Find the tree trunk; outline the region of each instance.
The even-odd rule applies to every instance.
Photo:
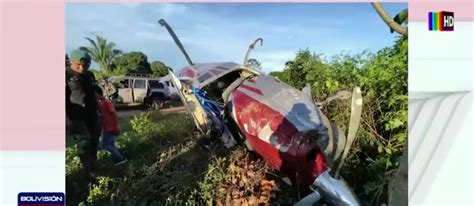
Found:
[[[408,205],[408,144],[406,144],[405,149],[400,161],[399,167],[394,179],[393,179],[389,185],[389,201],[388,206],[403,206]]]
[[[383,8],[381,4],[376,2],[372,2],[371,4],[375,9],[384,22],[391,28],[398,33],[402,35],[407,36],[408,34],[408,30],[393,20]]]

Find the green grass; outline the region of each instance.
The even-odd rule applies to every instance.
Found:
[[[75,155],[75,146],[67,147],[66,160],[66,173],[68,205],[76,205],[80,203],[88,205],[104,205],[109,204],[116,205],[133,201],[147,201],[146,205],[150,205],[154,202],[160,205],[165,201],[194,199],[201,202],[200,195],[195,192],[199,187],[199,183],[204,177],[209,164],[216,158],[225,154],[226,152],[221,145],[211,145],[217,149],[208,149],[204,146],[206,139],[195,132],[192,120],[184,114],[175,114],[146,113],[130,118],[119,118],[119,123],[122,133],[117,140],[117,145],[122,154],[129,159],[129,164],[119,169],[113,165],[109,154],[104,151],[99,151],[98,156],[99,174],[98,183],[94,186],[89,185],[85,179],[79,159]],[[136,202],[132,204],[142,204]]]
[[[258,201],[269,201],[273,203],[292,203],[304,195],[303,191],[298,195],[298,190],[284,183],[278,176],[278,172],[273,170],[254,154],[241,147],[226,150],[219,140],[213,140],[200,135],[195,131],[192,120],[185,114],[174,114],[144,113],[138,116],[126,118],[120,117],[119,122],[122,133],[117,140],[118,149],[130,160],[127,165],[119,167],[113,165],[110,154],[101,150],[98,154],[99,175],[97,184],[93,185],[88,184],[74,146],[66,147],[66,183],[67,205],[172,205],[176,203],[180,205],[209,204],[225,205],[229,197],[234,201],[247,202]],[[354,149],[343,172],[345,178],[355,189],[357,194],[362,197],[364,202],[371,202],[371,198],[380,194],[380,187],[386,184],[390,178],[379,171],[385,171],[387,161],[375,160],[361,160],[355,157],[363,152]],[[374,179],[367,180],[358,178],[356,174],[348,173],[353,169],[364,165],[374,174]],[[265,188],[260,183],[264,181],[273,181],[271,189]],[[235,172],[235,168],[245,168],[245,173]],[[239,186],[233,186],[237,177]],[[269,200],[263,200],[268,196]]]

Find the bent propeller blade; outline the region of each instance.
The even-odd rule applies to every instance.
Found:
[[[339,176],[339,172],[346,158],[354,140],[360,124],[360,121],[362,112],[362,108],[363,104],[361,90],[359,87],[355,87],[352,94],[351,110],[351,114],[348,131],[347,136],[347,140],[340,163],[339,164],[336,171],[335,176],[337,179]]]

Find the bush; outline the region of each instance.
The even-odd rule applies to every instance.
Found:
[[[150,113],[143,113],[139,116],[134,116],[130,122],[132,127],[133,132],[137,135],[146,138],[152,136],[153,132],[153,124],[150,117]]]
[[[266,202],[270,201],[291,202],[301,194],[295,188],[286,187],[283,183],[270,180],[266,175],[272,172],[259,158],[250,158],[249,152],[243,149],[229,150],[220,145],[218,140],[206,140],[195,134],[193,121],[189,116],[182,114],[145,113],[129,120],[120,118],[120,126],[123,132],[117,139],[117,146],[130,161],[122,176],[102,175],[95,186],[89,186],[79,173],[81,166],[75,147],[67,147],[66,152],[66,177],[68,205],[76,205],[83,200],[83,205],[186,205],[227,203],[229,196],[233,201],[248,202]],[[321,101],[341,90],[351,90],[355,86],[360,86],[364,97],[363,114],[357,138],[341,172],[346,181],[352,186],[360,199],[372,205],[379,205],[386,202],[387,182],[391,180],[393,172],[405,147],[407,132],[407,39],[398,39],[393,46],[383,49],[375,54],[365,53],[357,55],[339,55],[327,60],[318,55],[307,50],[300,51],[284,71],[272,73],[281,80],[300,89],[309,83],[317,100]],[[345,101],[335,101],[321,109],[338,125],[346,131],[350,116],[349,102]],[[100,171],[113,171],[118,170],[111,164],[103,164]],[[109,159],[109,155],[101,150],[98,161]]]
[[[392,47],[385,48],[375,54],[365,52],[358,55],[341,55],[333,57],[329,61],[321,59],[319,55],[306,50],[299,51],[294,59],[283,72],[273,74],[283,81],[301,90],[308,82],[312,87],[313,95],[319,101],[323,101],[329,96],[340,90],[347,90],[352,91],[353,87],[360,86],[363,94],[363,112],[360,127],[355,142],[342,171],[343,175],[355,189],[357,194],[362,194],[362,199],[378,204],[372,201],[374,196],[386,198],[386,184],[390,177],[391,171],[397,168],[399,159],[405,147],[407,132],[408,101],[407,80],[408,41],[402,38],[397,40]],[[335,101],[323,108],[323,112],[339,126],[347,131],[347,127],[350,117],[350,107],[348,102]]]
[[[91,204],[92,205],[103,205],[109,201],[111,200],[111,193],[113,190],[114,184],[116,181],[109,177],[107,177],[101,176],[97,178],[97,184],[93,185],[87,198],[87,203]]]
[[[227,177],[226,172],[226,160],[225,156],[220,158],[215,158],[209,165],[203,180],[199,182],[199,192],[197,193],[202,200],[209,205],[212,205],[217,192],[217,188],[225,181]]]
[[[67,147],[66,150],[66,176],[71,175],[78,172],[82,167],[82,165],[79,157],[75,155],[77,154],[77,148],[75,147]]]

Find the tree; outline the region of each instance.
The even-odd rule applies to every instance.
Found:
[[[152,73],[150,64],[149,63],[147,59],[147,56],[141,52],[139,52],[133,51],[135,52],[126,53],[116,58],[112,66],[113,70],[115,74],[150,74]]]
[[[90,68],[89,71],[91,71],[94,75],[96,80],[102,79],[103,78],[107,76],[107,74],[102,71],[97,70],[93,68]]]
[[[385,23],[390,27],[391,32],[395,31],[400,34],[404,36],[408,36],[408,32],[407,28],[400,26],[403,24],[407,22],[408,16],[408,11],[407,9],[403,10],[399,13],[392,19],[388,13],[385,10],[380,3],[376,2],[372,2],[371,4]]]
[[[273,72],[269,72],[268,75],[271,76],[278,78],[280,78],[280,76],[281,76],[283,72],[281,71],[271,71]]]
[[[92,60],[98,64],[99,64],[101,70],[105,72],[110,72],[111,70],[111,64],[114,58],[122,53],[123,52],[115,48],[116,44],[112,42],[108,42],[106,38],[100,36],[96,36],[96,40],[94,40],[88,37],[85,38],[90,42],[90,46],[86,47],[80,47],[80,49],[88,52],[92,58]]]
[[[306,82],[322,88],[325,88],[324,82],[321,82],[328,74],[327,66],[324,64],[320,58],[320,56],[306,49],[298,51],[294,60],[285,63],[285,68],[281,74],[279,75],[279,79],[286,82],[291,85],[297,88],[297,89],[301,89],[306,86]]]
[[[407,180],[406,175],[408,174],[407,163],[407,149],[406,145],[407,143],[405,135],[401,133],[397,134],[401,141],[399,142],[405,142],[404,147],[404,152],[401,158],[400,165],[398,169],[397,176],[392,180],[390,184],[389,198],[389,205],[393,205],[402,204],[407,202],[406,188]],[[390,28],[391,34],[395,31],[400,34],[406,39],[408,35],[408,31],[407,28],[400,26],[407,23],[408,17],[408,9],[405,9],[400,12],[391,20],[390,16],[388,15],[380,4],[381,3],[371,3],[379,15],[383,20]],[[407,43],[403,38],[397,41],[395,48],[396,54],[401,55],[403,59],[402,62],[407,61]],[[403,114],[395,118],[385,125],[389,129],[393,128],[394,122],[396,122],[395,126],[400,125],[406,125],[406,118]],[[405,67],[401,67],[401,72],[403,76],[408,73]],[[401,95],[397,97],[400,99],[400,97],[405,98],[405,96]]]
[[[380,205],[374,197],[384,197],[387,193],[387,184],[393,175],[387,175],[389,171],[395,171],[399,163],[399,158],[405,150],[407,134],[408,106],[408,38],[399,38],[393,46],[385,48],[374,54],[368,54],[348,55],[344,54],[322,61],[319,56],[307,50],[299,51],[294,59],[285,64],[286,68],[281,72],[273,72],[269,75],[278,75],[279,79],[299,89],[308,83],[312,86],[312,94],[318,102],[323,101],[329,96],[341,90],[351,90],[355,86],[361,87],[363,94],[363,104],[362,121],[357,134],[357,139],[346,162],[345,167],[350,169],[342,171],[344,177],[350,180],[349,184],[353,185],[355,192],[361,194],[360,199],[376,201],[371,205]],[[350,101],[335,101],[321,108],[329,119],[345,130],[350,118]],[[396,196],[397,201],[403,198]]]
[[[165,76],[167,75],[170,68],[163,63],[159,61],[154,61],[151,65],[151,71],[154,76],[159,77]]]
[[[257,70],[261,70],[261,64],[258,60],[251,58],[253,59],[249,59],[247,62],[247,64],[251,66],[253,68]]]

